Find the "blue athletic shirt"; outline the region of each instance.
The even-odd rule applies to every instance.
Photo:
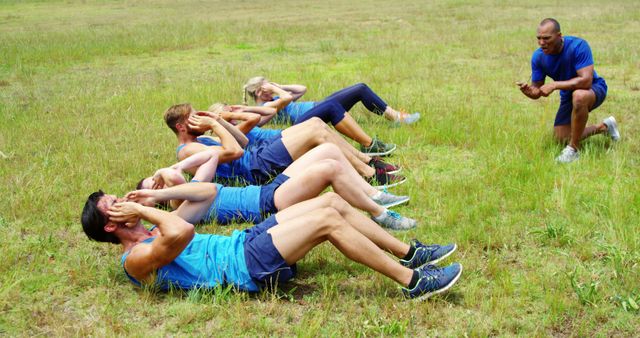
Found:
[[[231,236],[224,236],[205,234],[196,234],[180,255],[170,263],[157,270],[155,284],[166,291],[173,287],[183,289],[189,289],[202,287],[211,288],[220,285],[227,285],[231,284],[243,291],[255,292],[260,290],[252,280],[248,271],[244,254],[244,245],[246,232],[235,230]],[[128,274],[125,268],[125,274],[134,284],[140,286],[140,282]],[[125,260],[130,252],[126,251],[122,256],[121,263],[124,269]],[[143,243],[151,243],[156,237],[152,237],[143,241]]]
[[[255,183],[251,170],[252,157],[256,155],[251,151],[245,151],[239,159],[226,163],[219,163],[216,170],[216,178],[221,178],[231,182],[235,181],[244,182]],[[197,137],[195,141],[206,146],[221,146],[220,143],[209,137]],[[177,158],[179,151],[187,144],[182,144],[177,147],[176,152]]]
[[[256,126],[249,131],[246,135],[249,141],[247,147],[255,146],[261,144],[265,142],[269,143],[270,142],[281,137],[282,130],[272,129],[263,129]]]
[[[594,64],[591,50],[587,42],[581,38],[570,36],[565,36],[563,49],[560,54],[552,55],[544,54],[541,48],[534,51],[531,61],[532,73],[532,82],[540,82],[544,80],[545,76],[549,76],[555,81],[565,81],[577,77],[577,70]],[[593,70],[593,82],[594,84],[600,81],[605,81]],[[562,98],[570,98],[571,91],[560,90],[560,94]]]
[[[227,224],[234,221],[256,223],[260,222],[263,218],[260,208],[260,199],[261,187],[252,185],[245,187],[225,187],[220,184],[216,184],[217,194],[208,211],[203,220],[207,222],[214,220],[219,224]]]
[[[291,123],[295,124],[298,119],[303,115],[310,110],[315,106],[316,102],[310,101],[301,102],[293,101],[277,113],[276,120],[279,121],[288,121]],[[277,100],[279,97],[277,96],[273,98],[273,101]]]

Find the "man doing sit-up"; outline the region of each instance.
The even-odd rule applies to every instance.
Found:
[[[232,285],[238,289],[253,292],[264,286],[286,281],[295,276],[295,264],[320,243],[328,241],[349,259],[365,265],[402,285],[402,292],[407,298],[422,299],[449,289],[458,280],[463,268],[457,263],[441,268],[431,265],[451,254],[455,249],[455,245],[441,246],[426,246],[416,241],[411,245],[400,242],[363,215],[353,209],[336,194],[331,193],[291,206],[257,225],[243,231],[235,230],[231,236],[196,234],[192,223],[207,212],[213,197],[208,193],[215,187],[210,183],[190,183],[174,187],[185,201],[173,214],[134,202],[140,198],[135,191],[122,198],[96,191],[89,196],[82,213],[82,226],[88,237],[97,241],[121,244],[124,253],[120,261],[125,273],[134,284],[156,285],[165,290],[174,287],[186,289]],[[148,231],[140,221],[145,220],[157,226]],[[388,256],[387,251],[400,258],[399,262]]]

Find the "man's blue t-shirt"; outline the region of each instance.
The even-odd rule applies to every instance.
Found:
[[[549,76],[555,81],[565,81],[577,77],[577,70],[594,64],[591,50],[587,42],[581,38],[569,36],[564,36],[564,45],[561,53],[553,55],[544,54],[541,48],[534,51],[531,61],[532,73],[532,82],[539,82],[544,81],[545,77]],[[600,81],[605,81],[593,70],[593,83]],[[560,95],[564,98],[571,95],[571,91],[560,90]]]

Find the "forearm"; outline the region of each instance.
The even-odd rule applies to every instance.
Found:
[[[554,89],[558,90],[562,90],[571,91],[578,89],[591,89],[592,83],[592,78],[586,78],[578,76],[568,80],[564,81],[557,81],[553,82]]]
[[[242,148],[246,147],[248,143],[248,140],[244,133],[230,123],[223,119],[221,119],[217,122],[228,132],[229,135],[235,139],[236,143]],[[222,145],[226,148],[224,144],[223,136],[216,133],[220,137]]]
[[[242,121],[239,123],[235,127],[245,135],[258,124],[261,120],[261,116],[258,114],[250,112],[232,112],[223,114],[223,118],[227,120],[231,120]]]
[[[198,182],[199,183],[189,183],[176,186],[165,189],[158,190],[154,190],[154,197],[156,201],[161,202],[171,200],[184,200],[194,202],[198,202],[203,201],[211,197],[215,190],[215,184]]]
[[[296,100],[305,94],[307,90],[307,87],[303,85],[297,84],[290,84],[288,85],[277,85],[281,88],[286,91],[290,92],[294,98],[294,100]]]
[[[199,152],[173,165],[171,168],[179,170],[184,171],[190,168],[198,167],[215,157],[217,159],[218,155],[218,151],[214,149],[207,149],[207,150]]]
[[[276,101],[273,101],[274,105],[272,106],[278,111],[282,109],[287,106],[287,105],[293,101],[293,96],[289,92],[284,90],[279,87],[273,85],[274,89],[273,90],[275,94],[279,97]]]
[[[230,161],[242,155],[243,149],[237,141],[235,137],[226,129],[219,124],[215,124],[212,129],[211,127],[212,132],[220,138],[220,143],[223,150],[219,157],[221,162]]]

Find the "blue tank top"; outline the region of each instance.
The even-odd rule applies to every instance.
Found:
[[[220,285],[233,285],[243,291],[255,292],[260,290],[251,278],[247,268],[244,253],[244,244],[246,232],[235,230],[231,236],[224,236],[205,234],[196,234],[180,255],[170,263],[157,270],[155,284],[163,290],[168,290],[172,287],[183,289],[189,289],[201,287],[210,288]],[[140,282],[128,274],[125,269],[126,276],[136,285],[140,286]],[[130,252],[126,251],[121,258],[121,263],[124,269],[125,260]],[[155,237],[143,241],[143,243],[151,243]]]
[[[219,224],[227,224],[235,221],[242,222],[258,223],[262,221],[263,217],[260,206],[260,199],[261,187],[252,185],[245,187],[225,187],[220,184],[216,184],[217,194],[207,213],[203,219],[206,223],[214,220]]]
[[[266,142],[271,142],[276,139],[281,138],[282,130],[272,129],[263,129],[256,126],[249,131],[246,135],[249,141],[247,146],[254,146],[259,145]]]
[[[305,101],[301,102],[293,101],[281,110],[277,112],[276,118],[276,122],[282,123],[283,122],[289,123],[296,124],[298,119],[303,115],[310,110],[315,106],[316,102],[310,101]],[[280,98],[277,96],[273,98],[274,101]]]
[[[216,170],[216,178],[221,178],[228,182],[240,182],[241,184],[245,182],[256,183],[251,172],[252,167],[251,165],[254,161],[251,159],[255,156],[254,152],[246,150],[239,159],[226,163],[219,163]],[[195,141],[206,146],[221,146],[220,143],[208,137],[197,137]],[[176,150],[176,156],[178,159],[178,152],[187,144],[180,144]]]

